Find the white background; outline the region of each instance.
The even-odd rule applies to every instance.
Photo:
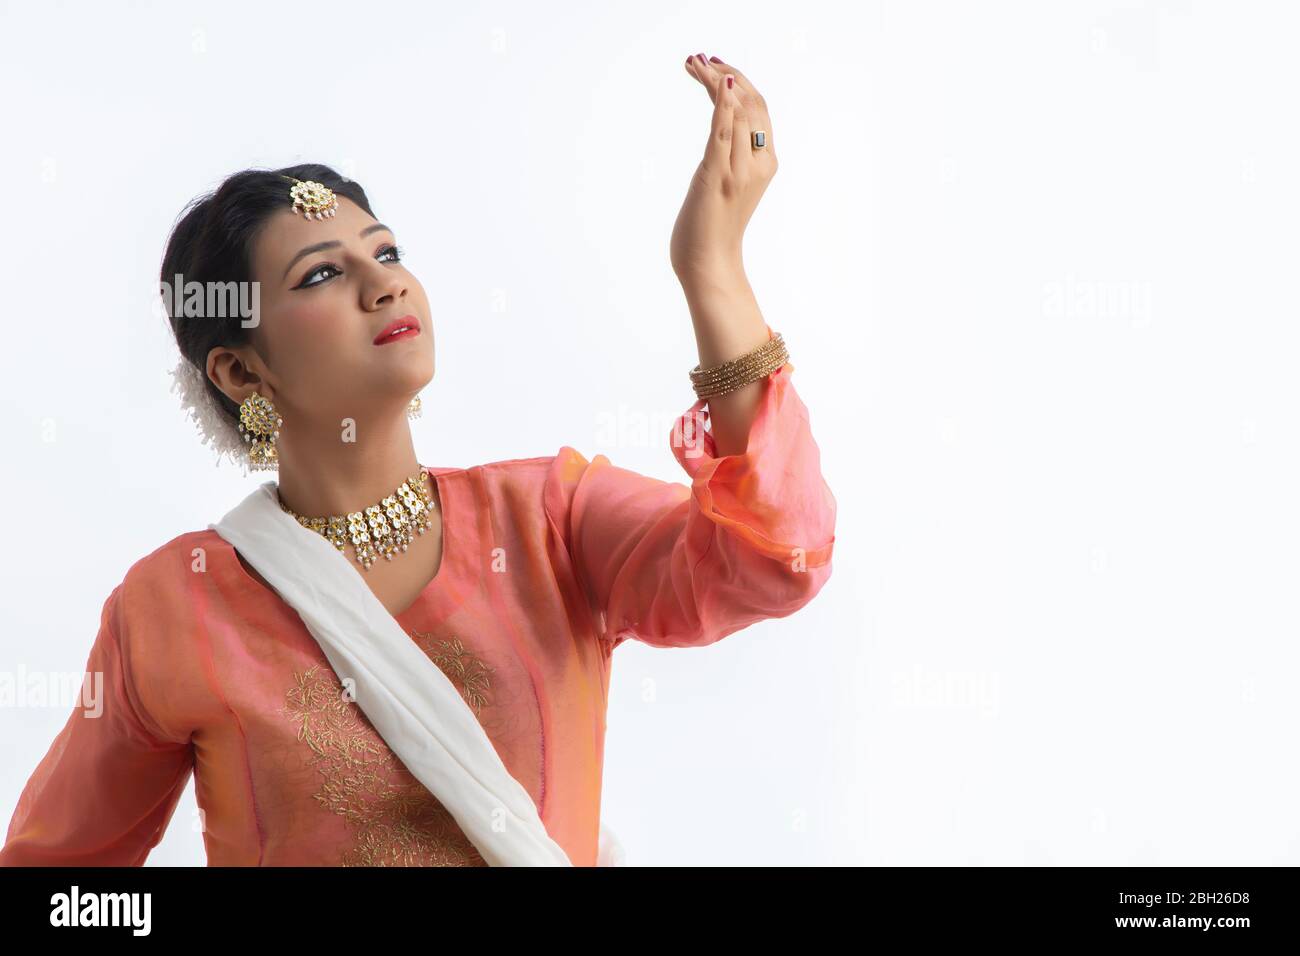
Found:
[[[264,478],[214,466],[168,389],[177,351],[154,299],[164,239],[185,202],[241,168],[321,161],[362,182],[431,296],[439,359],[415,433],[422,462],[448,467],[553,453],[566,444],[660,478],[683,479],[660,422],[691,406],[687,370],[697,361],[689,316],[666,257],[670,229],[707,135],[711,104],[681,63],[700,49],[739,65],[768,98],[781,167],[746,237],[746,266],[769,325],[785,335],[839,511],[833,578],[809,607],[695,651],[621,645],[613,669],[603,811],[635,864],[1299,864],[1295,750],[1299,543],[1296,307],[1298,11],[1284,3],[662,3],[314,4],[220,3],[8,4],[0,21],[0,209],[6,347],[0,351],[0,411],[6,426],[0,668],[74,672],[83,668],[104,600],[132,563],[173,537],[215,521]],[[67,717],[68,708],[0,707],[0,823]],[[191,785],[150,865],[205,862]]]

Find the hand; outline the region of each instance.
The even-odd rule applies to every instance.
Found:
[[[686,69],[706,89],[714,105],[710,134],[704,157],[694,175],[671,234],[670,259],[675,273],[682,282],[724,282],[732,275],[743,275],[741,248],[745,228],[777,168],[771,125],[765,101],[742,72],[714,57],[707,60],[700,53],[687,60]],[[763,130],[766,134],[766,148],[752,148],[751,130]],[[730,89],[725,77],[734,77]]]

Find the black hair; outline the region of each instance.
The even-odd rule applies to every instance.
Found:
[[[172,286],[176,276],[181,274],[184,283],[252,282],[252,248],[254,240],[272,213],[290,207],[289,191],[294,185],[283,177],[319,182],[374,216],[362,185],[321,164],[300,164],[275,170],[247,169],[229,176],[213,191],[191,201],[181,213],[173,227],[162,262],[160,277],[164,289]],[[206,373],[207,355],[213,347],[243,345],[250,341],[251,329],[244,324],[240,315],[200,317],[174,313],[172,296],[163,294],[168,316],[181,355],[201,373],[207,390],[233,424],[239,422],[239,406],[217,388]]]

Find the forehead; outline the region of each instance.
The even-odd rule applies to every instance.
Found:
[[[338,196],[338,210],[335,216],[323,220],[307,219],[302,215],[294,212],[286,188],[284,207],[269,216],[254,239],[251,252],[251,265],[256,276],[264,282],[277,283],[283,279],[285,268],[303,248],[325,241],[337,241],[346,245],[359,240],[359,232],[377,221],[347,197]]]

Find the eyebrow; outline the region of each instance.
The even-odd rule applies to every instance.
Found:
[[[294,265],[303,258],[317,252],[332,248],[341,247],[342,243],[337,240],[330,240],[305,247],[299,251],[287,265],[282,278],[286,277]],[[361,231],[359,236],[363,238],[376,231],[393,231],[383,223],[374,223]]]

